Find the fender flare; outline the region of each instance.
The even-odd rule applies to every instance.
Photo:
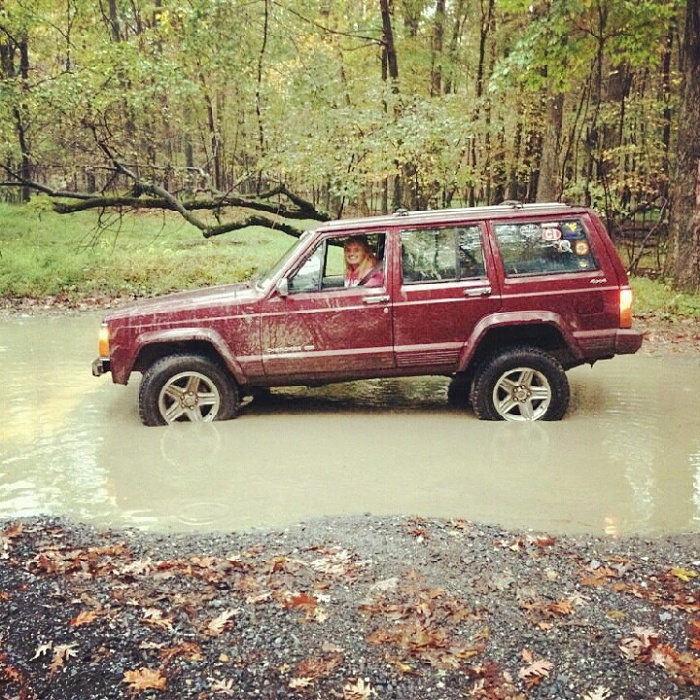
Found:
[[[221,358],[227,368],[232,374],[239,386],[246,383],[246,378],[241,366],[237,359],[223,339],[217,332],[209,328],[196,328],[188,327],[183,329],[175,328],[146,332],[138,335],[134,342],[136,350],[133,355],[136,359],[145,348],[159,344],[174,343],[185,343],[193,341],[204,342],[210,344]],[[126,378],[130,375],[137,359],[126,371]]]
[[[562,337],[568,349],[577,360],[583,360],[584,354],[575,337],[570,331],[562,320],[560,315],[552,312],[533,311],[535,312],[513,312],[495,313],[482,318],[475,326],[470,336],[464,344],[460,353],[458,364],[458,372],[466,371],[483,340],[489,332],[495,329],[517,328],[526,325],[537,325],[553,327]]]

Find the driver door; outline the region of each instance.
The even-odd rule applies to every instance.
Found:
[[[271,382],[307,382],[349,379],[375,376],[394,366],[391,302],[386,286],[344,288],[344,273],[343,242],[347,236],[322,239],[306,259],[288,276],[288,296],[276,294],[268,300],[268,312],[263,314],[261,330],[264,372]],[[368,241],[380,255],[383,251],[384,233],[368,235]]]

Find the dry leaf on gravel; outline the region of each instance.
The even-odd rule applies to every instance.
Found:
[[[124,673],[123,682],[129,685],[129,690],[134,693],[149,689],[158,690],[167,690],[167,679],[157,670],[146,668],[141,668],[133,671],[127,671]]]
[[[74,644],[69,644],[67,645],[54,645],[53,650],[53,657],[49,668],[52,673],[60,670],[70,658],[77,656],[76,645]]]
[[[211,636],[219,636],[229,627],[233,618],[240,613],[239,609],[227,609],[216,617],[209,621],[204,632]]]
[[[369,698],[377,695],[376,691],[371,686],[370,682],[366,679],[359,678],[354,682],[349,682],[344,685],[343,690],[343,696],[344,700],[368,700]]]
[[[598,686],[598,687],[582,696],[582,700],[607,700],[611,695],[611,691],[607,688],[603,686]]]

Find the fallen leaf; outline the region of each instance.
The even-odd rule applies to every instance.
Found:
[[[166,663],[174,658],[182,657],[191,662],[201,661],[203,659],[201,647],[197,643],[191,642],[184,642],[175,646],[162,649],[159,653],[159,657],[162,662]]]
[[[545,660],[535,660],[527,667],[520,669],[519,674],[519,678],[524,679],[529,679],[533,678],[540,679],[547,677],[554,666],[553,663]]]
[[[82,611],[75,617],[70,621],[69,626],[75,628],[84,625],[88,624],[93,621],[98,617],[97,611],[93,610],[87,611]]]
[[[227,609],[208,623],[205,632],[211,636],[219,636],[230,626],[232,618],[239,614],[240,610],[238,609]]]
[[[37,647],[34,657],[30,660],[35,660],[40,657],[48,654],[51,650],[53,646],[52,642],[47,642],[49,643],[42,644]]]
[[[233,688],[233,679],[223,680],[225,679],[214,680],[210,690],[214,693],[218,693],[230,696],[235,696],[236,692]]]
[[[162,611],[156,608],[144,608],[143,611],[144,620],[147,624],[167,630],[172,630],[172,619],[164,615]]]
[[[19,537],[23,531],[23,526],[19,523],[15,523],[4,530],[0,535],[0,559],[4,560],[9,558],[9,554],[13,544],[13,540]]]
[[[306,659],[300,662],[295,669],[295,677],[316,679],[330,676],[333,671],[342,663],[343,657],[339,654],[334,654],[327,657]]]
[[[289,688],[294,690],[308,687],[313,684],[313,678],[304,677],[302,678],[292,678],[289,683]]]
[[[61,669],[70,658],[77,656],[76,648],[76,644],[71,644],[67,645],[53,645],[53,656],[52,661],[49,667],[51,672],[53,673]]]
[[[697,572],[677,567],[671,568],[671,574],[677,578],[685,582],[688,582],[692,579],[698,576]]]
[[[355,682],[349,682],[344,685],[343,690],[343,694],[344,700],[368,700],[371,696],[375,696],[378,694],[371,686],[369,681],[365,679],[360,678]]]
[[[603,686],[598,686],[597,688],[582,696],[582,700],[606,700],[611,696],[611,691],[607,688]]]
[[[298,593],[290,596],[284,603],[284,607],[290,609],[301,609],[308,613],[313,612],[318,603],[317,599],[313,596],[303,593]]]
[[[128,685],[131,692],[137,692],[150,689],[163,691],[167,689],[167,679],[162,675],[160,671],[147,668],[142,668],[132,671],[126,671],[122,681]]]

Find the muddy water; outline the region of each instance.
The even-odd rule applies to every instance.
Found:
[[[0,319],[0,380],[5,401],[0,426],[0,517],[55,514],[102,525],[153,529],[202,530],[282,526],[319,516],[349,514],[403,514],[460,518],[556,532],[631,533],[657,534],[700,530],[700,362],[695,358],[624,357],[571,371],[572,411],[563,422],[526,425],[480,422],[469,413],[446,406],[446,380],[439,378],[363,382],[317,389],[279,390],[266,400],[248,404],[240,418],[226,423],[143,428],[136,412],[137,382],[124,389],[90,375],[100,317],[82,316]]]

